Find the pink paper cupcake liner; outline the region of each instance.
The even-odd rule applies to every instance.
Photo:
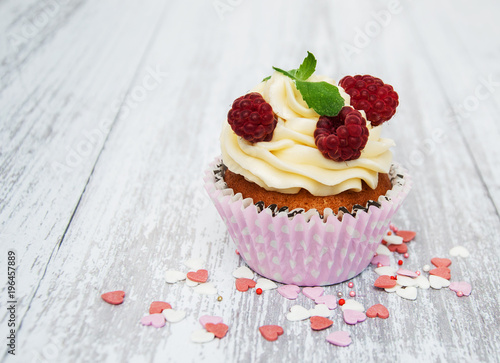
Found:
[[[221,158],[216,158],[205,172],[204,182],[205,188],[222,218],[241,256],[251,269],[264,277],[287,284],[294,284],[302,286],[313,286],[328,285],[343,282],[359,274],[368,266],[389,226],[392,216],[396,212],[411,189],[412,179],[400,165],[393,164],[389,173],[393,187],[375,203],[364,209],[359,209],[351,214],[345,212],[340,219],[326,210],[322,219],[315,210],[295,214],[285,211],[276,212],[269,208],[262,209],[255,205],[251,198],[243,199],[241,193],[235,194],[218,175],[221,171]]]

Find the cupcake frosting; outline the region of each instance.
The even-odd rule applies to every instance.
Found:
[[[228,123],[224,122],[220,139],[223,162],[234,173],[243,175],[246,179],[257,184],[267,190],[293,194],[302,188],[317,196],[335,195],[347,190],[360,191],[364,180],[370,188],[377,188],[378,173],[388,173],[392,163],[392,154],[389,147],[395,146],[393,140],[380,137],[382,126],[372,127],[368,121],[369,136],[367,144],[361,152],[360,158],[345,162],[338,162],[325,158],[315,145],[314,134],[319,115],[306,104],[292,79],[278,72],[274,73],[269,79],[260,83],[252,92],[259,92],[272,107],[278,119],[271,141],[251,143],[235,134]],[[312,75],[308,81],[319,82],[323,81],[336,85],[330,78]],[[339,88],[346,105],[349,105],[349,96]]]

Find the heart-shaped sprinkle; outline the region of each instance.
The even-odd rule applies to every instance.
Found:
[[[105,293],[101,295],[101,298],[106,302],[113,305],[117,305],[122,304],[124,300],[125,292],[120,290],[116,291],[114,291]]]
[[[234,271],[233,272],[233,276],[236,278],[242,278],[253,279],[254,274],[252,270],[251,270],[246,266],[241,266]]]
[[[162,313],[166,320],[170,323],[175,323],[180,321],[184,319],[186,315],[186,312],[182,310],[166,309],[162,311]]]
[[[149,311],[150,315],[151,314],[161,313],[163,310],[172,308],[170,304],[162,301],[153,301],[150,306]]]
[[[405,242],[406,243],[411,241],[416,236],[416,232],[407,230],[398,230],[396,233],[396,235],[403,238],[403,242]]]
[[[429,281],[430,285],[433,289],[440,289],[444,287],[448,287],[450,285],[450,281],[439,276],[434,275],[430,275],[429,277]]]
[[[226,334],[228,330],[228,326],[226,324],[222,323],[215,324],[211,323],[207,323],[206,325],[205,323],[205,327],[208,332],[213,332],[216,337],[220,339],[224,337]]]
[[[235,283],[237,291],[243,292],[247,291],[250,288],[252,288],[256,286],[256,282],[253,280],[246,278],[238,278]]]
[[[377,247],[376,253],[379,255],[385,255],[390,256],[391,254],[391,252],[385,245],[381,244]]]
[[[311,316],[310,318],[311,328],[316,331],[318,331],[326,329],[332,325],[333,321],[325,317],[319,316]]]
[[[278,288],[278,293],[284,297],[290,300],[295,300],[298,296],[301,290],[298,286],[294,285],[283,285]]]
[[[217,289],[212,283],[208,282],[207,283],[203,283],[193,288],[193,292],[194,291],[199,294],[206,295],[213,295],[217,294]]]
[[[184,262],[184,265],[190,269],[193,270],[198,270],[203,268],[205,264],[204,260],[200,258],[192,258]]]
[[[200,323],[204,328],[207,323],[211,323],[215,325],[223,322],[223,318],[218,316],[202,315],[199,320]]]
[[[429,289],[430,285],[430,283],[428,279],[423,275],[420,275],[415,279],[418,287],[422,289]]]
[[[396,274],[396,270],[393,268],[389,266],[381,266],[383,267],[379,267],[374,270],[379,276],[384,275],[394,276]]]
[[[383,240],[388,246],[393,245],[401,245],[403,242],[403,238],[399,236],[392,234],[390,235],[385,235],[383,238]]]
[[[199,329],[201,330],[197,330],[191,334],[191,340],[196,343],[206,343],[211,341],[215,338],[215,334],[207,331],[204,329]]]
[[[290,312],[286,314],[286,318],[290,321],[298,321],[307,319],[311,316],[309,310],[299,305],[295,305],[290,308]]]
[[[403,243],[399,245],[388,245],[388,249],[392,252],[396,252],[402,254],[407,253],[408,248],[406,243]]]
[[[186,274],[182,272],[173,270],[170,270],[165,272],[165,278],[166,282],[172,284],[186,279]]]
[[[378,317],[383,319],[387,319],[389,316],[389,312],[387,308],[383,305],[381,304],[377,304],[372,306],[366,311],[366,316],[370,318],[373,318]]]
[[[314,308],[310,309],[309,310],[309,316],[316,316],[329,317],[331,314],[331,312],[329,308],[324,304],[317,304]]]
[[[377,255],[373,257],[371,261],[371,264],[376,265],[380,264],[382,266],[390,266],[390,257],[386,255]]]
[[[318,304],[325,304],[328,308],[328,309],[332,310],[337,308],[337,300],[336,296],[332,295],[324,295],[315,299],[315,303]]]
[[[445,267],[439,267],[429,271],[429,274],[432,275],[438,276],[448,280],[451,278],[450,271],[450,269]]]
[[[455,292],[459,295],[458,293],[461,292],[460,296],[469,296],[471,292],[472,288],[471,285],[467,282],[462,281],[460,282],[451,282],[449,286],[449,289]]]
[[[404,288],[402,288],[397,290],[396,293],[399,296],[405,299],[411,300],[415,300],[417,297],[417,288],[412,286]]]
[[[346,309],[344,310],[343,311],[343,316],[344,320],[347,324],[354,325],[360,322],[362,322],[366,320],[366,313],[355,310]]]
[[[449,254],[454,257],[461,257],[465,258],[469,257],[470,253],[469,252],[465,247],[461,246],[457,246],[450,249]]]
[[[401,275],[398,275],[396,281],[398,285],[403,286],[409,287],[410,286],[417,286],[418,284],[418,283],[415,278],[413,278]]]
[[[271,341],[275,341],[279,338],[277,337],[281,335],[284,333],[283,328],[277,325],[265,325],[258,328],[261,334],[266,340]]]
[[[397,274],[400,275],[414,278],[418,277],[418,274],[416,272],[405,269],[400,268],[397,270]]]
[[[391,288],[385,288],[384,290],[389,293],[391,293],[395,292],[400,289],[402,289],[402,286],[398,285],[395,286]]]
[[[442,267],[446,268],[450,266],[452,262],[450,259],[444,258],[438,258],[436,257],[431,259],[431,263],[438,268]]]
[[[258,278],[256,282],[255,288],[258,289],[262,289],[262,291],[272,290],[277,288],[278,286],[272,281],[268,279],[264,278]]]
[[[328,335],[326,339],[328,342],[337,346],[340,346],[344,347],[349,345],[353,342],[352,341],[350,337],[350,333],[346,331],[337,331]]]
[[[187,273],[187,278],[188,278],[192,281],[200,283],[205,283],[208,279],[208,271],[203,269],[200,269],[195,272],[193,271]]]
[[[346,299],[344,303],[341,307],[341,309],[342,311],[347,310],[355,310],[360,312],[364,312],[365,310],[363,305],[359,302],[353,299]]]
[[[199,285],[199,283],[191,280],[188,278],[185,279],[185,284],[190,287],[195,287]]]
[[[393,279],[391,279],[391,277],[387,275],[383,275],[378,277],[374,284],[375,287],[382,288],[391,288],[397,285],[397,280]]]
[[[313,300],[323,295],[324,291],[325,290],[321,287],[306,287],[302,289],[302,293],[307,297]]]
[[[141,319],[140,323],[145,326],[152,326],[156,328],[160,328],[164,326],[166,321],[165,322],[165,317],[160,313],[155,313],[157,314],[152,314],[145,316]]]

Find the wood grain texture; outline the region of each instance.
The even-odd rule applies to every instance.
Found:
[[[500,353],[498,274],[493,270],[500,259],[498,250],[500,187],[497,117],[500,103],[500,49],[496,35],[500,28],[494,17],[500,6],[489,0],[481,6],[465,1],[378,2],[317,1],[313,4],[296,1],[190,2],[59,2],[60,10],[23,47],[9,48],[9,35],[22,31],[23,19],[32,19],[40,9],[37,3],[0,2],[2,38],[0,109],[0,214],[2,262],[8,249],[16,248],[19,258],[18,320],[23,323],[18,332],[18,361],[188,362],[193,361],[369,361],[498,361]],[[284,314],[296,303],[312,308],[314,303],[302,295],[296,302],[283,299],[275,290],[260,295],[235,291],[232,271],[242,264],[221,220],[202,188],[203,170],[219,152],[219,130],[231,101],[271,72],[271,65],[294,68],[308,49],[316,55],[320,75],[373,74],[394,85],[401,98],[397,114],[383,132],[396,141],[395,157],[413,173],[414,188],[394,221],[399,227],[417,230],[417,240],[411,243],[406,268],[419,269],[433,257],[448,257],[449,248],[463,244],[472,253],[469,259],[453,258],[452,279],[470,281],[474,290],[469,298],[457,298],[451,290],[420,290],[417,301],[407,301],[393,294],[378,291],[372,286],[376,276],[371,267],[353,280],[358,299],[367,307],[379,302],[389,307],[391,318],[370,320],[357,326],[346,326],[338,309],[333,314],[334,330],[349,330],[354,344],[344,349],[326,343],[327,332],[312,332],[308,322],[288,322]],[[203,258],[222,299],[198,295],[182,283],[167,285],[162,277],[167,269],[187,270],[182,262],[193,257]],[[186,320],[157,330],[138,324],[152,300],[164,300],[188,312]],[[198,318],[203,314],[220,315],[230,327],[227,337],[204,345],[193,344],[188,336],[199,327]],[[280,324],[286,332],[275,342],[266,342],[258,331],[259,325]],[[118,289],[126,290],[125,304],[113,306],[101,302],[100,293]],[[91,139],[76,165],[66,169],[69,154]],[[490,77],[490,89],[474,101],[476,89]],[[346,44],[354,47],[361,31],[368,39],[351,53],[345,51]],[[348,292],[347,283],[325,288],[328,293]],[[1,361],[15,361],[4,349]],[[0,325],[6,328],[6,313],[2,311]],[[226,3],[225,12],[215,6]]]

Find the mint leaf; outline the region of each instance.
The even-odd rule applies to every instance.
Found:
[[[268,76],[264,78],[261,82],[264,82],[270,79],[271,77],[272,76]]]
[[[320,116],[336,116],[340,111],[344,105],[344,100],[340,94],[338,88],[335,86],[326,82],[309,82],[296,80],[295,83],[304,100],[310,108],[314,109]]]
[[[308,54],[306,58],[305,58],[303,62],[296,71],[294,75],[297,79],[305,81],[306,80],[314,73],[316,66],[317,62],[316,59],[312,53],[308,52],[307,51]]]
[[[295,75],[297,70],[285,71],[279,68],[275,67],[273,67],[274,70],[279,72],[285,75],[294,80],[296,80],[296,79]]]

